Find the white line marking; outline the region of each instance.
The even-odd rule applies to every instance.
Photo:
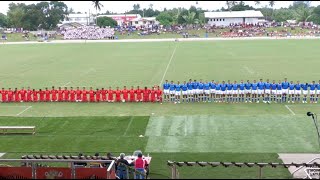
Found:
[[[29,106],[29,107],[25,109],[16,115],[17,116],[21,115],[23,113],[29,109],[33,107],[31,106]]]
[[[1,157],[6,154],[4,153],[0,153],[0,157]]]
[[[185,123],[184,128],[184,136],[187,136],[187,123],[185,118],[184,125]]]
[[[126,129],[124,134],[122,135],[125,136],[126,136],[126,134],[130,127],[133,121],[133,116],[132,116],[128,125]]]
[[[254,74],[254,71],[250,69],[246,66],[243,66],[244,69],[250,74]]]
[[[285,106],[293,115],[297,115],[287,106],[289,105],[285,105]]]
[[[162,84],[166,74],[170,65],[176,51],[178,44],[176,44],[175,48],[168,63],[166,69],[160,82],[159,86],[161,86],[161,84]]]
[[[65,84],[61,87],[65,87],[71,83],[72,82],[69,82]]]

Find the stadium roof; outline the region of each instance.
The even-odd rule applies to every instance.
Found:
[[[252,10],[248,10],[246,11],[234,11],[216,12],[205,12],[205,18],[251,18],[259,18],[264,17],[262,13],[259,11]]]

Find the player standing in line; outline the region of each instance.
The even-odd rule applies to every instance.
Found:
[[[156,101],[156,92],[155,87],[152,87],[151,91],[150,92],[150,102],[155,103]]]
[[[42,89],[39,89],[39,92],[40,102],[44,102],[45,100],[44,95],[45,97],[45,91],[42,91]]]
[[[76,92],[77,91],[73,90],[73,87],[71,87],[70,92],[70,100],[71,102],[75,102],[77,100],[75,98]]]
[[[32,93],[33,93],[31,89],[29,88],[31,87],[28,87],[27,92],[27,101],[25,102],[31,102],[32,100]]]
[[[308,83],[304,83],[306,84],[301,84],[303,94],[303,98],[302,103],[307,103],[308,88]]]
[[[68,102],[70,99],[69,95],[70,97],[70,92],[67,88],[66,86],[63,92],[64,96],[64,102]]]
[[[203,84],[202,79],[200,79],[200,81],[198,85],[198,94],[197,92],[198,96],[198,102],[203,102],[204,100],[204,82]]]
[[[255,79],[251,85],[252,85],[252,102],[254,102],[258,103],[258,100],[257,102],[258,99],[257,100],[258,89],[258,83],[256,81]]]
[[[311,85],[310,83],[309,85],[310,89],[309,90],[310,98],[309,96],[310,102],[310,103],[314,103],[315,97],[315,92],[316,86],[315,81],[312,81]]]
[[[57,90],[53,87],[55,86],[52,86],[51,95],[52,96],[51,99],[52,102],[56,102],[57,100]]]
[[[163,84],[164,94],[164,102],[168,102],[169,100],[170,92],[169,94],[170,83],[169,85],[168,80],[165,80],[165,83]]]
[[[134,102],[136,101],[135,98],[136,100],[135,96],[135,92],[137,91],[135,91],[133,86],[132,85],[130,91],[129,89],[130,98],[130,102]]]
[[[205,97],[204,98],[204,102],[210,102],[210,84],[207,80],[204,84],[204,91]]]
[[[95,92],[95,96],[96,100],[95,101],[99,103],[101,100],[101,91],[97,88]]]
[[[320,79],[318,83],[316,86],[316,96],[315,103],[317,103],[320,95]]]
[[[295,85],[295,100],[293,101],[300,102],[301,89],[301,85],[299,81],[297,81],[297,83]]]
[[[282,89],[282,85],[280,79],[277,85],[277,99],[276,103],[279,103],[277,102],[282,103],[282,93],[283,95]]]
[[[48,90],[47,86],[45,89],[45,101],[47,102],[51,101],[50,100],[51,91],[49,90]]]
[[[118,86],[115,91],[116,98],[116,102],[121,102],[121,91]]]
[[[219,102],[220,103],[222,101],[221,96],[222,93],[221,88],[221,83],[220,85],[219,81],[216,82],[216,87],[215,94],[216,94],[215,98],[215,102]]]
[[[111,103],[109,102],[113,103],[114,101],[114,89],[113,91],[111,87],[109,87],[108,91],[107,89],[108,97],[108,102]]]
[[[291,100],[291,102],[294,103],[295,97],[295,85],[292,80],[291,82],[290,80],[289,89],[288,103],[290,103],[290,98]]]
[[[226,85],[227,87],[227,93],[226,91],[227,97],[226,103],[227,102],[228,104],[231,100],[232,92],[232,83],[230,81],[229,79]]]
[[[242,104],[245,100],[244,96],[245,92],[244,89],[245,91],[245,85],[243,81],[242,79],[239,85],[239,94],[238,92],[239,95],[238,102],[242,102]]]
[[[140,102],[142,102],[142,94],[141,96],[142,92],[142,91],[139,87],[138,85],[136,91],[137,96],[137,100],[135,101]]]
[[[146,86],[142,92],[143,94],[143,102],[149,102],[150,91]]]
[[[101,90],[102,102],[106,102],[107,100],[106,96],[107,92],[103,87]]]
[[[250,102],[251,103],[252,102],[251,99],[251,89],[252,85],[248,79],[247,82],[245,84],[245,89],[246,99],[245,103]]]
[[[38,102],[38,90],[37,92],[34,88],[32,92],[33,92],[33,102]]]
[[[226,86],[225,81],[222,81],[222,82],[221,86],[220,84],[221,90],[222,99],[221,97],[222,101],[222,102],[226,102],[226,96],[227,84]]]
[[[63,91],[60,86],[58,89],[58,102],[62,102],[63,100]]]
[[[15,87],[14,94],[15,100],[14,98],[15,102],[20,102],[20,96],[19,98],[20,94],[20,91],[16,88]]]
[[[189,102],[187,101],[188,99],[188,86],[186,82],[185,80],[181,87],[182,91],[182,102]]]
[[[261,96],[262,96],[263,100],[264,103],[264,92],[265,86],[263,81],[262,80],[261,78],[260,80],[257,85],[258,85],[258,98],[257,102],[258,104]]]
[[[198,87],[199,83],[195,80],[194,79],[193,86],[193,96],[194,102],[198,101]]]
[[[188,95],[187,100],[187,104],[189,102],[193,102],[193,84],[192,79],[189,79],[189,82],[187,84],[188,89],[187,92]]]
[[[214,80],[213,79],[211,83],[209,83],[210,87],[210,97],[209,102],[215,102],[216,90],[216,84]]]
[[[277,83],[276,85],[275,81],[274,79],[271,85],[271,102],[274,101],[272,102],[276,102],[277,90]]]
[[[265,89],[265,93],[264,102],[266,103],[270,103],[270,99],[271,89],[271,85],[269,81],[269,79],[266,79],[268,80],[264,83]]]
[[[128,100],[128,95],[129,91],[127,89],[125,85],[124,88],[122,91],[123,98],[124,102],[127,102]]]
[[[8,102],[7,101],[7,92],[3,87],[1,91],[2,92],[0,92],[2,96],[2,103]]]
[[[82,96],[81,98],[82,92],[79,87],[77,87],[76,92],[76,102],[81,102],[82,100]]]
[[[287,101],[287,97],[289,86],[289,82],[287,82],[287,78],[286,77],[283,83],[282,81],[282,92],[283,98],[282,96],[282,101],[285,102]]]
[[[232,99],[232,103],[238,103],[238,96],[239,98],[238,91],[239,86],[237,82],[238,81],[233,81],[235,82],[232,84],[232,97],[233,95]]]
[[[82,102],[87,102],[88,101],[87,96],[88,92],[85,88],[84,86],[82,92],[81,90],[82,96]]]
[[[20,93],[21,97],[20,98],[21,102],[26,102],[27,100],[26,92],[27,94],[27,92],[24,88],[23,86],[22,89],[21,88]]]
[[[160,102],[162,105],[162,89],[161,91],[160,86],[157,86],[156,94],[157,98],[157,102]]]
[[[14,93],[11,89],[10,87],[7,92],[8,96],[7,102],[8,101],[9,102],[13,102],[13,97]]]
[[[181,95],[181,85],[179,81],[178,81],[176,85],[175,86],[175,101],[176,103],[180,103]]]
[[[174,99],[175,95],[175,85],[172,80],[169,87],[170,98],[170,102],[175,102],[175,97]]]

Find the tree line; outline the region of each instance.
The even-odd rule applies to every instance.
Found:
[[[30,30],[45,29],[53,29],[70,13],[75,13],[72,8],[68,8],[65,3],[58,1],[52,1],[48,2],[41,2],[34,4],[27,5],[23,3],[9,3],[9,9],[6,15],[1,13],[0,14],[0,27],[18,27]],[[295,1],[287,8],[273,9],[277,1],[268,1],[268,5],[261,7],[261,1],[255,1],[255,7],[247,5],[242,1],[226,1],[227,8],[223,7],[219,9],[213,10],[210,12],[225,11],[232,11],[255,10],[261,11],[265,18],[270,21],[283,22],[287,20],[296,20],[299,22],[313,22],[320,25],[320,6],[315,7],[311,6],[311,1]],[[185,8],[178,8],[158,10],[154,9],[153,4],[150,4],[148,8],[141,8],[139,4],[134,4],[130,11],[124,12],[127,14],[139,14],[143,17],[155,17],[163,25],[192,24],[205,24],[206,20],[204,16],[204,12],[210,11],[192,6],[189,9]],[[116,23],[110,19],[112,18],[103,18],[96,20],[99,26],[112,26]],[[100,1],[93,1],[93,6],[100,11],[103,6]],[[106,12],[97,14],[117,14],[107,10]]]

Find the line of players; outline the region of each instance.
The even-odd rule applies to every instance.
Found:
[[[60,86],[57,90],[54,85],[50,91],[47,87],[45,90],[40,89],[38,90],[28,88],[19,90],[16,87],[14,91],[10,88],[6,91],[3,87],[0,91],[1,97],[1,102],[162,102],[162,91],[158,85],[149,89],[146,87],[142,90],[138,85],[136,89],[132,86],[131,89],[127,89],[125,85],[123,89],[120,90],[118,86],[114,91],[111,87],[105,90],[104,88],[95,90],[91,87],[88,91],[84,86],[81,91],[78,86],[75,91],[72,87],[69,90],[66,86],[63,90]]]
[[[236,103],[241,102],[250,103],[254,102],[259,103],[261,99],[265,103],[281,103],[285,102],[292,103],[298,102],[307,103],[307,97],[309,94],[309,103],[317,103],[320,95],[320,79],[317,85],[314,80],[311,84],[298,82],[294,83],[292,81],[288,82],[286,77],[283,82],[279,81],[277,84],[274,79],[272,83],[267,79],[265,83],[261,78],[259,82],[255,80],[251,83],[248,79],[246,83],[242,80],[238,84],[236,80],[232,83],[229,79],[228,82],[222,81],[222,83],[212,80],[212,82],[203,82],[202,80],[198,81],[190,79],[189,82],[184,81],[183,85],[178,81],[176,85],[172,80],[169,84],[167,79],[163,85],[164,93],[164,102],[171,102],[175,103],[186,102],[217,102]]]

